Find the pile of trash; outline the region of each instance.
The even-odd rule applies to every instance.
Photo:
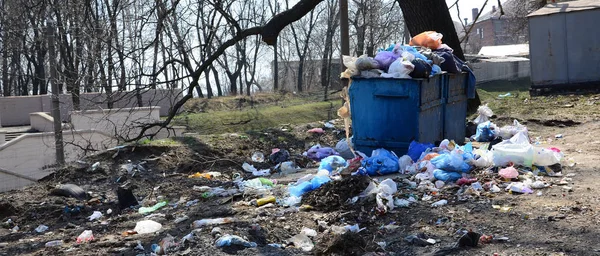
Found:
[[[453,49],[447,45],[442,43],[443,34],[432,31],[426,31],[412,38],[409,45],[395,44],[390,45],[387,49],[380,49],[374,58],[364,55],[357,57],[343,56],[344,65],[348,68],[341,75],[342,78],[350,78],[354,77],[373,78],[377,77],[406,79],[415,78],[428,78],[445,72],[450,73],[459,73],[463,71],[472,73],[469,67],[461,60],[453,54]]]

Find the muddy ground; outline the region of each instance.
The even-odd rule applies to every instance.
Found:
[[[151,255],[151,246],[171,234],[178,242],[192,231],[191,222],[204,218],[235,217],[238,222],[220,225],[223,234],[238,235],[257,244],[257,248],[231,247],[217,248],[209,226],[195,232],[194,241],[182,243],[168,251],[170,255],[436,255],[560,255],[600,255],[598,178],[600,122],[596,119],[553,119],[544,117],[500,116],[493,119],[500,125],[509,124],[515,117],[528,126],[531,138],[546,147],[558,147],[575,162],[574,166],[563,165],[561,177],[545,177],[546,181],[554,185],[528,195],[483,193],[463,201],[456,199],[458,187],[447,186],[430,201],[419,201],[408,208],[398,208],[384,214],[376,213],[374,199],[367,198],[352,205],[345,204],[346,199],[358,195],[370,178],[356,178],[330,183],[306,196],[303,202],[313,206],[300,209],[277,206],[262,208],[245,204],[258,196],[239,194],[228,197],[206,197],[200,192],[192,190],[194,186],[234,188],[232,179],[237,173],[248,179],[251,175],[242,171],[241,166],[256,150],[268,154],[273,147],[286,148],[301,167],[312,168],[316,166],[299,155],[313,143],[333,146],[344,134],[328,129],[325,135],[308,135],[304,132],[317,124],[293,128],[282,127],[246,134],[229,134],[182,139],[183,146],[132,146],[97,154],[72,165],[25,189],[0,194],[0,255]],[[148,218],[138,213],[136,209],[119,209],[115,191],[121,186],[131,187],[139,202],[153,203],[164,199],[175,204],[158,209],[151,218],[164,226],[159,232],[153,234],[122,236],[123,232],[133,229],[138,221]],[[471,248],[450,249],[467,230],[505,238],[509,241],[494,241]],[[90,194],[90,199],[84,200],[48,195],[56,185],[67,183],[79,185]],[[319,232],[312,240],[316,247],[307,253],[285,241],[300,233],[303,226]],[[358,225],[365,229],[358,233],[334,234],[318,223],[332,225]],[[437,241],[434,245],[421,246],[407,243],[404,237],[421,233]],[[412,194],[422,198],[423,194],[404,185],[401,177],[393,177],[398,183],[398,197],[404,198]],[[130,175],[119,167],[129,161],[136,164],[142,162],[146,170]],[[76,244],[75,239],[83,230],[92,230],[96,239],[90,243]],[[189,174],[208,171],[222,172],[223,176],[211,179],[187,178]],[[496,179],[494,175],[478,170],[472,174],[481,181]],[[450,204],[433,209],[430,203],[446,198]],[[62,239],[64,246],[44,247],[45,242]],[[105,214],[101,219],[93,221],[87,219],[96,210]],[[33,230],[41,224],[48,225],[48,230],[40,234]],[[283,190],[284,176],[272,176],[282,181],[273,191]],[[559,181],[567,176],[572,179],[567,185],[558,185]],[[83,206],[80,214],[68,211],[75,206]],[[491,205],[510,207],[510,211],[502,212]],[[100,168],[91,171],[90,164],[100,161]],[[184,215],[190,218],[177,224],[174,220]],[[196,199],[198,203],[187,207],[186,202]],[[267,244],[288,245],[284,248],[276,248]],[[134,249],[140,241],[144,250]],[[255,167],[273,167],[266,163]],[[19,231],[11,232],[16,224]],[[554,138],[561,133],[563,138]]]

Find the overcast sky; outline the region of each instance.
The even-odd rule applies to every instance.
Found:
[[[486,0],[460,0],[458,4],[460,11],[460,15],[463,20],[460,21],[464,23],[464,18],[468,18],[470,23],[472,21],[472,17],[471,12],[472,8],[477,8],[481,9]],[[484,10],[484,13],[488,12],[492,10],[492,6],[497,6],[497,0],[489,0]],[[459,21],[456,5],[450,9],[453,20]],[[448,7],[454,4],[457,0],[446,0]],[[505,0],[500,1],[505,3]]]

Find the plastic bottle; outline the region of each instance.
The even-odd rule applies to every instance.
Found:
[[[235,218],[231,218],[227,217],[228,218],[221,218],[207,219],[197,220],[192,223],[192,227],[195,228],[199,228],[205,226],[212,225],[216,225],[230,223],[234,222],[237,220]]]
[[[50,241],[45,244],[45,247],[49,247],[62,246],[64,244],[62,240],[53,240],[55,241]]]
[[[276,202],[276,198],[273,196],[266,196],[268,197],[261,198],[256,201],[257,205],[257,206],[261,206],[270,203],[274,203]]]

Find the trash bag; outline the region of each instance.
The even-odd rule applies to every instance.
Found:
[[[346,140],[345,138],[341,140],[336,144],[335,151],[342,157],[346,159],[351,159],[355,157],[350,147],[352,147],[352,138],[351,136],[350,140]]]
[[[476,119],[473,122],[476,124],[480,124],[489,121],[489,118],[493,116],[493,112],[486,104],[484,105],[479,106],[477,111],[478,115]],[[511,136],[508,136],[504,138],[507,138]]]
[[[411,78],[409,74],[414,70],[414,66],[411,62],[407,60],[403,60],[402,58],[399,58],[393,62],[390,66],[388,70],[388,73],[384,73],[380,76],[382,77],[389,78],[404,78],[406,79]]]
[[[434,76],[438,74],[441,74],[442,72],[442,70],[440,66],[435,64],[433,65],[432,66],[432,70],[430,76]]]
[[[398,172],[399,168],[398,157],[394,153],[384,149],[377,149],[372,151],[372,156],[368,158],[362,160],[362,165],[366,170],[368,175],[383,175]]]
[[[489,142],[493,140],[496,136],[496,130],[495,132],[496,127],[494,124],[489,121],[484,122],[478,125],[476,134],[474,137],[475,140],[479,142]]]
[[[456,172],[441,170],[442,169],[437,169],[433,171],[433,175],[435,178],[435,179],[443,181],[447,183],[448,182],[455,182],[459,179],[462,178],[462,174]]]
[[[322,185],[332,180],[328,176],[318,175],[314,177],[309,181],[305,181],[297,185],[292,185],[288,186],[288,190],[291,196],[300,197],[305,193],[314,190],[318,188]]]
[[[348,165],[347,161],[342,157],[340,156],[331,156],[324,158],[321,162],[319,168],[319,170],[327,170],[330,174],[333,172],[339,173],[342,169],[347,167]]]
[[[417,35],[412,38],[411,39],[409,43],[410,46],[417,46],[426,47],[432,49],[437,49],[441,46],[442,42],[443,35],[434,31],[426,31]]]
[[[441,169],[446,171],[463,172],[468,172],[471,168],[468,163],[463,160],[463,155],[456,150],[455,150],[447,154],[442,154],[432,159],[431,162],[437,169]]]
[[[343,72],[341,73],[340,77],[343,78],[349,79],[354,76],[359,75],[360,73],[356,66],[357,57],[355,57],[343,55],[343,61],[344,67],[345,65],[347,69]]]
[[[356,60],[355,64],[357,69],[360,71],[375,69],[379,69],[379,63],[376,61],[371,57],[368,57],[366,54],[361,56]]]
[[[428,143],[420,143],[416,141],[412,141],[409,145],[407,156],[408,154],[414,162],[418,161],[422,153],[426,151],[428,149],[434,148],[435,146],[434,144]]]
[[[527,144],[517,144],[501,143],[493,146],[492,151],[493,161],[495,166],[507,166],[511,163],[522,166],[531,167],[533,163],[534,149],[531,145]]]
[[[452,52],[446,49],[438,49],[434,51],[438,54],[438,55],[444,59],[444,61],[440,65],[441,70],[450,73],[460,73],[461,69],[462,68],[459,68],[455,59],[455,57]]]
[[[276,148],[272,150],[272,154],[269,156],[269,160],[273,163],[278,164],[289,160],[290,155],[288,151],[284,149],[285,150],[283,150]]]
[[[393,52],[389,51],[381,51],[377,53],[377,54],[374,58],[379,64],[379,68],[387,72],[391,64],[398,59],[402,55],[398,55]]]
[[[550,166],[555,164],[560,163],[563,157],[564,156],[562,152],[556,150],[536,147],[534,147],[534,152],[533,165],[540,166]]]
[[[339,155],[333,148],[325,147],[320,147],[322,146],[318,144],[306,151],[303,155],[314,161],[319,161],[329,156],[335,155]]]
[[[516,120],[514,120],[512,125],[510,125],[504,126],[498,129],[498,136],[505,138],[509,138],[514,136],[515,135],[519,132],[524,132],[527,137],[528,135],[528,131],[526,126],[522,125]]]
[[[511,179],[517,178],[519,174],[517,170],[514,167],[510,166],[509,167],[502,169],[498,172],[499,176],[503,177],[502,178],[510,180]]]
[[[409,173],[408,168],[413,164],[413,160],[407,155],[403,155],[405,156],[400,157],[398,162],[399,164],[399,169],[401,174],[405,174]]]
[[[423,60],[417,58],[411,62],[414,66],[414,67],[413,71],[409,74],[412,78],[429,78],[430,75],[432,71],[432,68],[430,64]]]

